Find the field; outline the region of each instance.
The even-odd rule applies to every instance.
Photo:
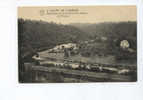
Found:
[[[130,64],[132,63],[123,63],[128,61],[124,61],[122,64],[121,62],[117,63],[114,56],[106,56],[102,57],[102,56],[83,57],[82,55],[78,54],[69,57],[65,57],[63,52],[50,53],[49,50],[44,50],[46,51],[39,52],[39,56],[38,58],[34,57],[40,62],[40,65],[34,65],[32,70],[34,70],[34,75],[37,77],[33,79],[35,83],[36,82],[44,83],[49,82],[63,82],[67,83],[72,82],[121,82],[136,81],[136,63]]]

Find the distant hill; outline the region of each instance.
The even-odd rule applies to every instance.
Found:
[[[89,40],[93,40],[97,38],[95,37],[107,37],[108,39],[109,40],[103,43],[99,43],[102,45],[100,47],[103,45],[107,45],[108,48],[104,48],[106,49],[104,51],[102,48],[98,48],[103,50],[103,52],[107,52],[109,51],[113,53],[113,50],[117,55],[118,50],[115,50],[115,48],[119,48],[119,44],[121,40],[127,39],[129,41],[130,45],[130,47],[136,51],[137,45],[137,27],[136,22],[120,22],[116,23],[110,22],[94,24],[86,23],[74,23],[67,25],[57,24],[52,22],[48,22],[31,20],[18,19],[18,35],[19,47],[19,51],[23,52],[23,54],[35,54],[35,52],[45,50],[51,48],[52,48],[57,45],[65,43],[71,43],[69,42],[76,43],[82,41]],[[88,52],[93,52],[94,49],[98,50],[97,49],[96,45],[91,51],[89,49]],[[25,53],[27,52],[32,52],[30,53]],[[86,45],[85,45],[86,47],[88,46]],[[100,50],[99,50],[100,52],[102,51]]]
[[[34,48],[40,48],[38,49],[46,48],[50,48],[58,44],[73,42],[77,42],[79,41],[86,40],[88,36],[85,32],[81,31],[80,29],[70,25],[66,25],[58,24],[52,22],[48,23],[50,22],[39,21],[31,20],[18,19],[18,29],[19,41],[22,41],[19,43],[24,43],[29,44]]]
[[[108,40],[102,43],[101,41],[97,41],[94,43],[99,43],[100,45],[99,47],[96,45],[91,46],[85,45],[81,51],[83,51],[83,54],[89,55],[100,54],[98,53],[105,54],[109,54],[114,55],[118,58],[123,59],[132,59],[132,58],[136,60],[137,44],[137,23],[135,22],[106,22],[102,23],[93,24],[87,23],[71,23],[70,25],[74,26],[78,28],[86,33],[88,33],[90,35],[90,39],[95,40],[97,40],[97,37],[100,38],[106,37],[107,39]],[[136,52],[132,53],[126,52],[125,51],[120,49],[120,42],[123,40],[127,40],[129,42],[130,46],[130,48],[134,50]],[[105,48],[104,46],[105,44]]]
[[[136,22],[105,22],[103,23],[92,24],[88,23],[71,23],[70,25],[74,26],[80,29],[85,32],[89,32],[87,33],[90,34],[92,37],[97,36],[102,37],[100,36],[113,37],[119,38],[122,37],[128,37],[126,38],[131,37],[129,38],[135,37],[136,39],[137,31],[137,26]]]

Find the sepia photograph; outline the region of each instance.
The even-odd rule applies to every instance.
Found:
[[[137,10],[136,6],[122,6],[116,5],[104,6],[99,6],[36,6],[18,7],[18,26],[17,24],[18,30],[18,79],[19,83],[78,83],[101,82],[137,82]]]

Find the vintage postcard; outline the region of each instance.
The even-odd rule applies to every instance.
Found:
[[[137,82],[137,10],[136,6],[46,6],[37,7],[31,6],[33,7],[18,7],[18,64],[18,78],[20,83],[74,83],[97,82]]]

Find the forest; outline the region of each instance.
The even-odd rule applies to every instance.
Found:
[[[36,52],[52,48],[57,45],[65,43],[75,43],[79,44],[84,41],[94,40],[96,43],[100,43],[101,44],[97,46],[95,45],[90,46],[86,44],[83,45],[85,45],[83,49],[80,49],[82,53],[86,53],[90,52],[92,56],[96,53],[102,53],[109,54],[117,56],[122,56],[121,58],[125,57],[129,58],[133,58],[136,59],[137,35],[137,29],[136,22],[107,22],[94,24],[86,23],[70,23],[69,25],[57,24],[53,22],[48,22],[32,20],[25,20],[19,17],[18,22],[18,33],[19,45],[21,52],[32,51],[32,50]],[[130,48],[132,48],[135,52],[130,54],[130,53],[119,49],[121,40],[128,40],[130,44]],[[100,40],[102,37],[106,37],[107,41],[104,42]],[[87,54],[82,54],[85,55]]]

